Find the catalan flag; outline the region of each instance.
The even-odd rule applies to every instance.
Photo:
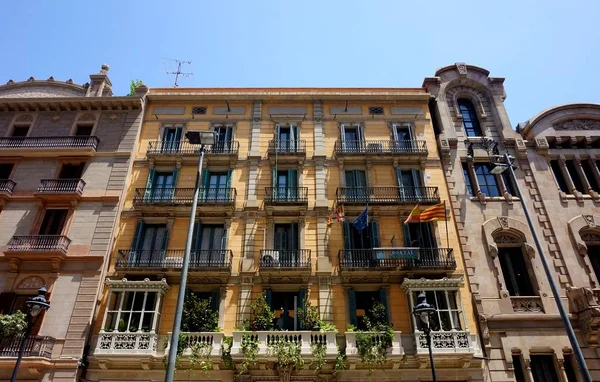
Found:
[[[331,225],[334,220],[340,222],[342,222],[346,220],[345,218],[345,214],[344,210],[343,205],[339,205],[333,213],[333,214],[328,217],[328,224]]]
[[[420,222],[428,222],[436,220],[446,220],[446,215],[445,202],[437,204],[424,210],[420,213]]]
[[[420,222],[420,212],[419,205],[417,202],[417,204],[413,209],[405,221],[404,224],[407,224],[411,222]]]

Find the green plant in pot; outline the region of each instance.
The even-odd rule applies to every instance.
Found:
[[[367,313],[363,320],[365,326],[367,331],[356,331],[356,347],[361,358],[361,362],[369,368],[369,375],[373,373],[373,368],[377,365],[384,365],[387,360],[387,351],[392,345],[394,332],[392,326],[388,323],[386,307],[380,302],[375,302],[373,306]]]

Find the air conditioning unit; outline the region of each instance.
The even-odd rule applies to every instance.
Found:
[[[264,250],[262,254],[261,263],[266,266],[275,266],[279,264],[279,251],[275,250]]]

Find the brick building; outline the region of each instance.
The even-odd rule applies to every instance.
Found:
[[[46,80],[9,81],[0,88],[0,312],[5,314],[24,309],[24,304],[43,284],[47,287],[51,307],[38,321],[26,347],[25,355],[19,371],[18,380],[43,381],[75,381],[90,331],[98,290],[102,280],[104,260],[111,245],[122,194],[132,162],[130,158],[136,141],[142,115],[144,87],[139,87],[135,96],[117,97],[112,95],[107,65],[103,65],[100,72],[90,75],[90,84],[78,85],[71,80],[64,82],[50,78]],[[0,348],[0,379],[7,380],[11,374],[18,348],[18,339],[3,341]]]

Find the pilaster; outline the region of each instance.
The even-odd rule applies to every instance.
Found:
[[[319,311],[321,320],[328,322],[333,322],[333,315],[331,287],[331,281],[330,277],[319,277]]]

